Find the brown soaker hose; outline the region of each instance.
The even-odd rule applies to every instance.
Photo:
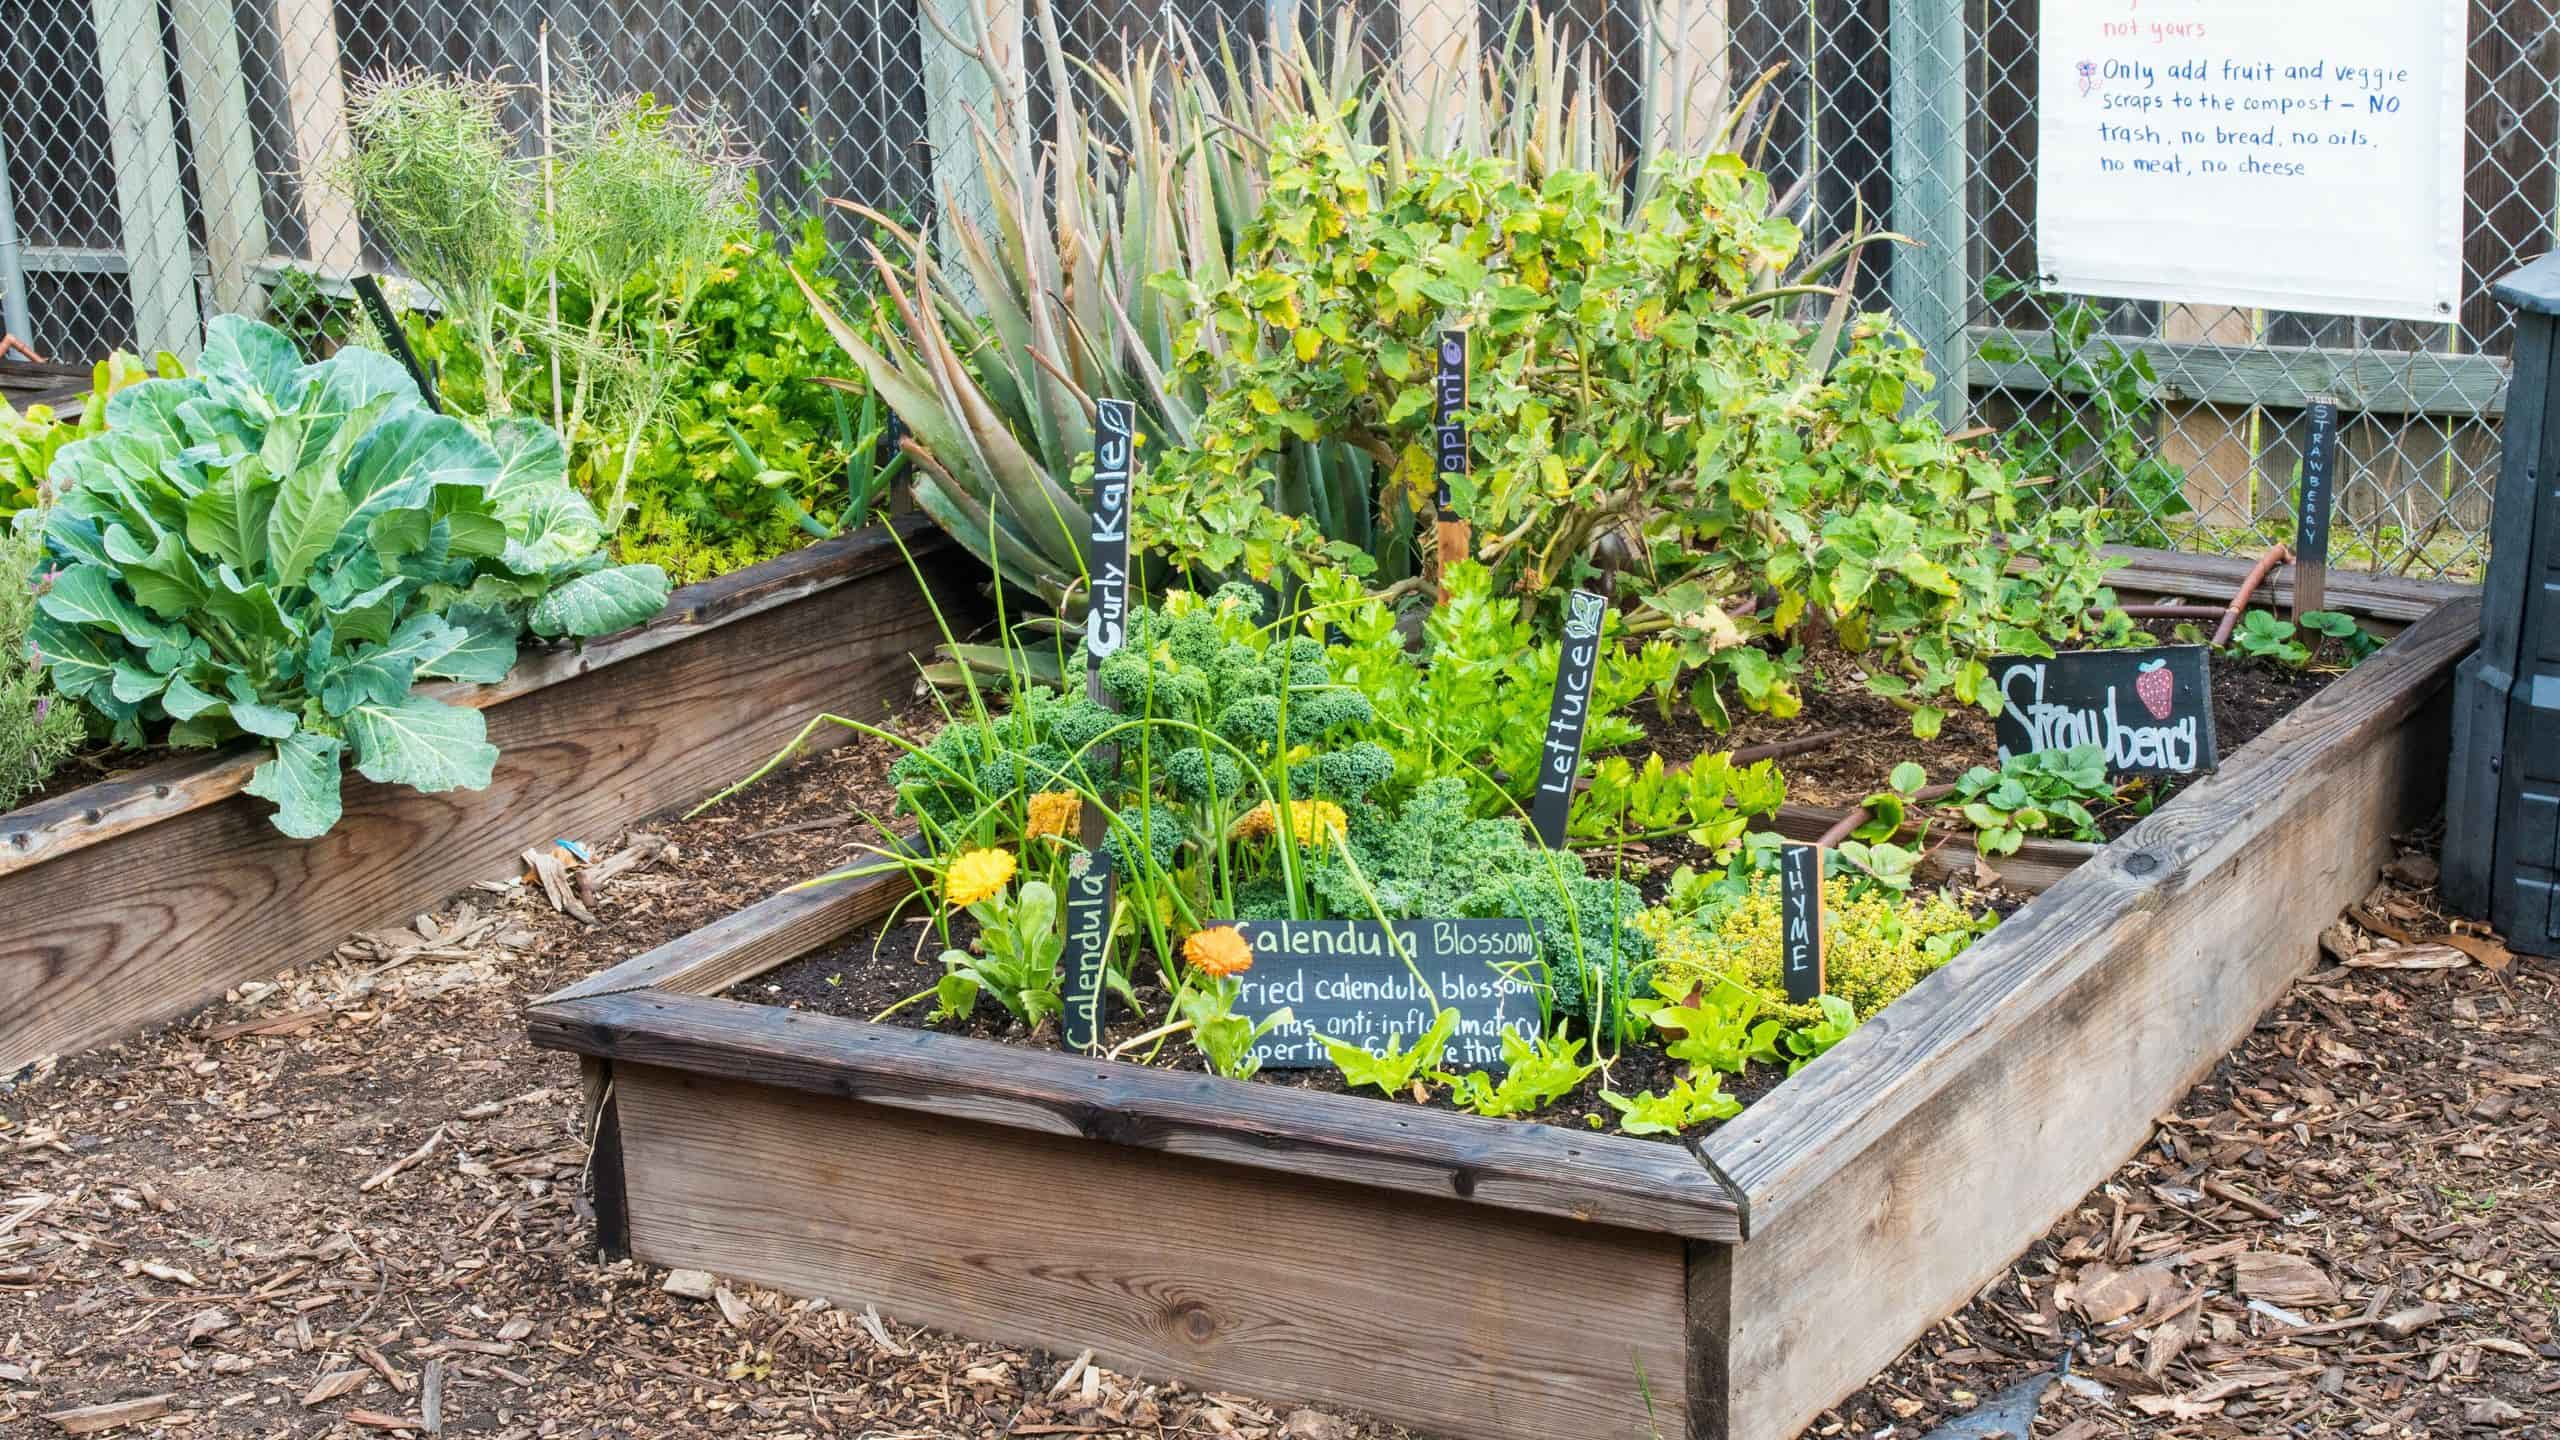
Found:
[[[1813,843],[1825,848],[1836,845],[1847,838],[1857,829],[1875,818],[1870,810],[1863,806],[1849,812],[1827,830]],[[1909,805],[1925,805],[1933,803],[1955,792],[1956,786],[1951,783],[1925,787],[1905,798]]]
[[[2293,554],[2288,544],[2280,542],[2271,546],[2256,562],[2226,609],[2211,639],[2211,644],[2218,649],[2227,643],[2255,591],[2278,566],[2292,561]]]

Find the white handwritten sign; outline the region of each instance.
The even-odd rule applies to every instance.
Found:
[[[2461,306],[2467,5],[2456,0],[2044,0],[2041,13],[2037,212],[2039,267],[2047,286],[2077,294],[2449,322]]]
[[[1534,1042],[1540,1035],[1535,936],[1526,922],[1514,919],[1468,918],[1396,921],[1386,925],[1356,921],[1235,921],[1254,951],[1256,963],[1239,981],[1234,1013],[1260,1021],[1286,1008],[1292,1017],[1258,1040],[1253,1051],[1266,1068],[1317,1068],[1331,1064],[1326,1038],[1381,1054],[1391,1044],[1410,1047],[1445,1008],[1460,1012],[1443,1059],[1449,1069],[1498,1069],[1505,1065],[1500,1042],[1506,1033]]]

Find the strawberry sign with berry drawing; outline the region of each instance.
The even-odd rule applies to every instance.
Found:
[[[2005,657],[1990,661],[1990,670],[2004,702],[1995,724],[2001,761],[2020,754],[2093,745],[2103,750],[2110,775],[2194,774],[2213,770],[2218,763],[2212,707],[2209,651],[2203,646],[2170,646],[2147,649],[2064,652],[2049,658]]]

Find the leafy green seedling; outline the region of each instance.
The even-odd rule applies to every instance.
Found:
[[[1668,1092],[1658,1096],[1648,1090],[1630,1098],[1604,1089],[1601,1099],[1619,1112],[1619,1130],[1630,1135],[1675,1135],[1702,1124],[1730,1118],[1741,1113],[1741,1101],[1723,1092],[1721,1075],[1710,1073],[1702,1085],[1685,1078],[1675,1082]]]
[[[1434,1068],[1445,1051],[1459,1018],[1459,1011],[1444,1007],[1410,1049],[1405,1048],[1401,1031],[1389,1036],[1382,1054],[1326,1037],[1322,1039],[1332,1063],[1341,1071],[1349,1088],[1373,1087],[1390,1096],[1402,1095],[1422,1076]]]
[[[1508,1118],[1532,1113],[1568,1096],[1601,1067],[1598,1062],[1585,1062],[1580,1058],[1584,1041],[1548,1034],[1533,1044],[1507,1031],[1501,1041],[1507,1069],[1498,1079],[1482,1070],[1457,1075],[1434,1071],[1432,1078],[1450,1087],[1454,1101],[1465,1108],[1488,1118]]]

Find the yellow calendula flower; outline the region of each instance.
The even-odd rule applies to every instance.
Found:
[[[1222,979],[1243,973],[1251,968],[1254,958],[1250,945],[1233,926],[1221,926],[1197,931],[1185,940],[1184,957],[1191,967],[1205,976]]]
[[[1081,817],[1081,797],[1075,792],[1042,792],[1032,795],[1028,803],[1028,823],[1026,833],[1031,839],[1046,836],[1073,837],[1079,832]]]
[[[1010,852],[999,849],[980,849],[963,854],[951,862],[945,873],[946,898],[955,909],[972,905],[1000,893],[1016,872],[1015,858]]]
[[[1323,800],[1301,800],[1290,805],[1290,830],[1297,844],[1303,848],[1346,832],[1347,814],[1339,804]],[[1269,838],[1278,833],[1278,816],[1273,806],[1267,803],[1255,807],[1239,818],[1230,829],[1231,838],[1253,840]]]

